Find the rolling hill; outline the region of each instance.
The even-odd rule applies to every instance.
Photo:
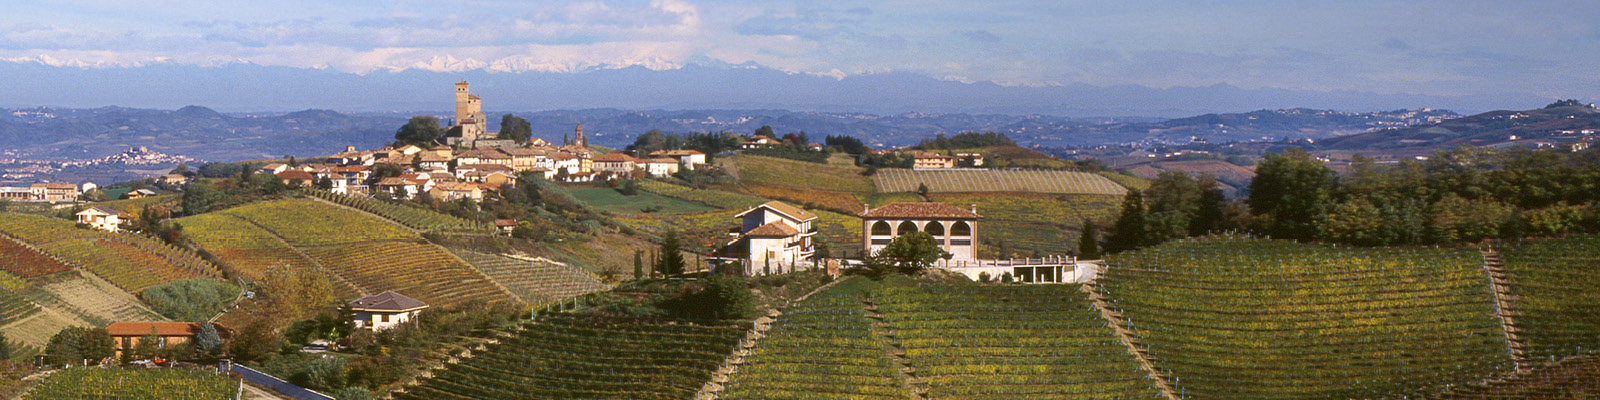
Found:
[[[1438,123],[1383,130],[1325,139],[1317,142],[1318,148],[1337,150],[1367,150],[1413,148],[1450,148],[1464,145],[1483,146],[1504,143],[1530,142],[1539,140],[1569,143],[1583,137],[1582,130],[1596,131],[1600,129],[1600,110],[1585,105],[1569,105],[1522,111],[1499,110],[1447,120]]]

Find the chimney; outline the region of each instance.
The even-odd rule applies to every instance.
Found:
[[[353,145],[347,145],[346,150],[348,152],[352,152],[356,151],[356,147]]]
[[[977,214],[976,208],[976,204],[970,204],[970,208],[972,213]]]

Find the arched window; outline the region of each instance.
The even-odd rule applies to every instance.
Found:
[[[871,234],[874,235],[888,236],[893,234],[890,225],[885,221],[878,221],[872,225],[871,230]]]
[[[910,221],[905,221],[898,225],[898,230],[897,235],[903,235],[918,232],[918,229],[914,223]]]
[[[963,221],[957,221],[951,228],[951,236],[971,236],[972,232],[971,227],[967,222]]]
[[[937,221],[930,221],[924,225],[923,230],[928,233],[936,237],[941,237],[945,235],[945,230],[943,224]]]

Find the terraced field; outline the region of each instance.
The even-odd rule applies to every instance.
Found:
[[[254,223],[276,234],[293,246],[321,246],[357,243],[381,240],[413,240],[419,238],[416,234],[382,219],[312,200],[295,199],[256,203],[221,211]]]
[[[1140,343],[1186,399],[1326,399],[1414,397],[1489,378],[1513,368],[1479,253],[1472,248],[1355,248],[1229,237],[1215,237],[1175,242],[1111,257],[1097,288],[1129,322]]]
[[[28,293],[28,297],[40,305],[71,314],[89,324],[98,326],[120,321],[162,321],[166,319],[145,306],[138,298],[105,281],[75,273],[70,273],[51,277],[38,285],[37,289]]]
[[[144,288],[177,280],[201,277],[221,277],[220,270],[214,265],[203,260],[195,253],[142,236],[133,234],[115,234],[96,230],[77,228],[69,221],[39,216],[16,214],[0,214],[0,232],[27,242],[52,255],[101,276],[127,291],[136,293]]]
[[[368,242],[325,247],[306,248],[305,252],[318,260],[321,264],[351,283],[371,294],[392,290],[433,305],[447,305],[458,304],[473,300],[498,301],[511,300],[511,295],[501,290],[485,276],[436,245],[408,242]]]
[[[649,212],[654,213],[691,213],[715,210],[699,203],[655,194],[645,190],[633,196],[626,196],[614,189],[602,187],[573,187],[568,190],[573,196],[586,204],[599,210],[615,213],[628,214]]]
[[[1515,319],[1529,347],[1531,361],[1552,361],[1600,349],[1600,293],[1595,289],[1600,287],[1600,236],[1587,235],[1561,239],[1537,239],[1501,248],[1506,272],[1510,279],[1513,293],[1518,299],[1515,304],[1518,314]]]
[[[178,221],[185,227],[185,235],[242,276],[255,280],[262,279],[266,270],[273,266],[284,266],[296,268],[314,268],[314,262],[298,253],[278,236],[247,221],[232,215],[220,213],[209,213],[183,218]]]
[[[642,190],[661,195],[699,203],[721,209],[737,209],[741,210],[764,203],[768,200],[762,198],[714,190],[702,190],[689,187],[654,181],[644,180],[638,182]]]
[[[871,178],[879,192],[917,192],[920,185],[926,185],[931,193],[990,192],[1026,192],[1060,194],[1091,194],[1123,196],[1127,189],[1104,176],[1082,172],[1055,170],[933,170],[881,169]]]
[[[746,327],[738,325],[702,326],[678,322],[638,320],[576,315],[551,315],[526,325],[514,337],[504,338],[484,351],[474,351],[472,357],[433,372],[433,377],[394,396],[397,400],[604,399],[691,399],[744,336]]]
[[[62,263],[53,258],[25,246],[8,238],[0,237],[0,268],[19,277],[26,278],[52,274],[70,270],[70,266]]]
[[[787,308],[731,378],[721,398],[732,400],[759,400],[906,399],[911,394],[899,369],[888,356],[889,347],[872,334],[872,320],[867,318],[861,300],[878,283],[864,278],[846,278],[851,280],[831,287]]]
[[[1162,397],[1155,384],[1098,313],[1077,285],[1037,285],[1033,286],[977,286],[893,287],[872,291],[873,299],[900,341],[918,376],[927,382],[929,399],[1067,399],[1071,398],[1154,399]]]
[[[318,190],[312,190],[308,193],[325,200],[371,213],[396,222],[413,229],[422,230],[467,232],[483,232],[493,229],[484,224],[429,210],[358,196],[345,195]]]
[[[510,290],[525,302],[531,304],[542,304],[570,298],[593,292],[608,290],[610,286],[603,283],[591,273],[576,267],[548,262],[536,262],[516,259],[498,255],[452,249],[451,251]]]
[[[736,155],[733,160],[737,165],[737,175],[741,181],[746,184],[799,188],[838,192],[907,191],[915,191],[915,186],[910,190],[883,190],[874,186],[874,180],[862,175],[864,169],[853,166],[822,164],[762,156]]]
[[[231,399],[238,393],[240,382],[227,375],[201,369],[166,368],[156,369],[82,368],[72,368],[55,372],[38,384],[26,398],[42,400],[133,399]]]

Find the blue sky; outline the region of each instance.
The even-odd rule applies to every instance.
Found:
[[[1600,7],[1580,1],[1199,1],[1168,2],[1116,1],[803,2],[674,0],[550,2],[502,1],[135,1],[39,0],[8,4],[0,28],[0,60],[65,68],[116,69],[155,65],[214,66],[241,64],[330,70],[360,75],[417,70],[438,72],[571,73],[636,66],[665,71],[692,65],[750,67],[836,78],[894,72],[959,82],[992,82],[1005,86],[1042,87],[1084,84],[1105,87],[1128,85],[1160,89],[1223,84],[1241,88],[1445,96],[1526,96],[1595,99],[1600,88]]]

